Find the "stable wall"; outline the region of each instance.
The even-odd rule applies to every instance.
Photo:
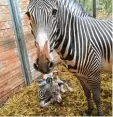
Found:
[[[2,104],[13,92],[17,91],[20,86],[23,86],[24,82],[23,74],[22,72],[20,60],[19,61],[18,49],[16,45],[16,41],[15,36],[13,31],[13,27],[12,22],[10,17],[10,13],[7,0],[0,0],[0,104]],[[25,16],[26,7],[28,3],[28,0],[18,0],[20,12],[25,38],[26,44],[27,46],[30,63],[31,65],[32,73],[32,75],[34,71],[32,67],[33,60],[35,59],[35,52],[34,41],[32,35],[30,34],[30,30],[29,21],[27,17],[28,16]],[[34,76],[33,77],[34,79]]]

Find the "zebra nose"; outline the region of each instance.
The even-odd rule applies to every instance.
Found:
[[[39,71],[46,74],[50,72],[53,68],[54,67],[54,63],[50,61],[45,63],[42,62],[41,64],[37,64],[37,62],[33,64],[35,65],[33,65],[35,70],[38,71]]]
[[[39,71],[39,68],[37,64],[35,62],[33,65],[35,70]]]
[[[50,70],[53,69],[54,65],[54,63],[53,62],[49,62],[48,66]]]

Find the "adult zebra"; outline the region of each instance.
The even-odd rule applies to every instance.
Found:
[[[35,64],[34,65],[35,69],[40,71],[44,73],[46,73],[50,72],[53,68],[53,59],[51,59],[51,57],[50,53],[55,49],[67,66],[69,70],[75,74],[80,82],[83,88],[86,98],[87,96],[88,107],[88,111],[86,111],[86,115],[91,115],[92,109],[93,108],[91,100],[91,95],[90,88],[92,91],[94,100],[96,104],[97,108],[97,115],[103,115],[102,110],[100,104],[100,70],[102,66],[102,62],[106,63],[107,67],[111,69],[111,62],[112,40],[112,23],[109,21],[102,21],[94,19],[90,17],[80,17],[76,15],[76,13],[72,12],[74,11],[69,9],[69,5],[65,5],[62,1],[60,2],[57,0],[31,0],[29,5],[28,8],[30,18],[32,22],[32,27],[33,33],[37,41],[37,59]],[[68,4],[71,4],[71,1],[69,1]]]

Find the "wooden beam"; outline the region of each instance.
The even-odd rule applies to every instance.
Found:
[[[19,55],[21,63],[22,69],[24,76],[24,80],[26,85],[30,85],[30,84],[32,81],[32,77],[29,63],[27,51],[24,39],[24,35],[22,25],[21,19],[19,11],[18,3],[17,1],[19,0],[8,0],[9,8],[10,8],[10,12],[11,16],[10,14],[13,23],[13,27],[16,39],[17,47],[18,47]]]

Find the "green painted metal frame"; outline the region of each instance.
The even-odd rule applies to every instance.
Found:
[[[96,0],[92,0],[92,13],[94,14],[92,14],[95,19],[96,17]],[[84,3],[85,5],[85,0],[82,0]],[[81,2],[81,0],[78,1]]]
[[[29,63],[27,51],[24,39],[24,35],[22,27],[21,17],[20,16],[18,4],[18,0],[8,0],[8,1],[10,12],[11,19],[13,23],[13,27],[16,39],[17,47],[18,47],[19,55],[21,63],[22,69],[24,76],[24,80],[26,85],[30,85],[32,81],[32,77]]]
[[[93,0],[93,17],[96,18],[96,0]]]

